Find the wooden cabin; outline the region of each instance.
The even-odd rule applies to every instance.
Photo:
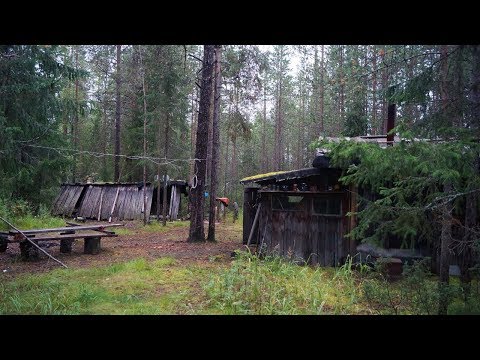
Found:
[[[88,183],[62,184],[59,194],[53,204],[52,211],[53,215],[57,215],[71,217],[81,217],[86,219],[103,220],[108,220],[111,218],[115,220],[138,220],[143,219],[144,210],[143,193],[143,182],[138,183]],[[181,199],[181,194],[187,195],[187,182],[180,180],[172,180],[167,183],[167,209],[168,219],[177,220]],[[162,213],[164,185],[161,185],[160,192],[160,203],[157,203],[157,197],[158,187],[148,182],[146,188],[146,206],[147,218],[156,213],[158,207]]]
[[[335,266],[342,263],[348,254],[355,254],[356,244],[344,237],[354,225],[355,218],[345,216],[350,211],[355,211],[356,201],[354,192],[340,183],[341,169],[331,168],[326,157],[319,156],[315,160],[311,168],[258,175],[241,179],[241,183],[247,185],[244,192],[243,244],[256,244],[268,254],[277,254],[297,262],[323,266]]]

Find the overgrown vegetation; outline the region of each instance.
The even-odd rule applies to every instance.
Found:
[[[215,255],[206,262],[182,263],[170,257],[163,257],[150,262],[142,258],[108,266],[86,269],[58,269],[45,274],[24,275],[10,280],[0,279],[0,314],[263,314],[408,314],[423,315],[434,314],[438,305],[438,290],[435,279],[423,262],[405,268],[403,280],[390,281],[382,268],[373,269],[366,265],[358,265],[350,257],[344,266],[337,268],[324,268],[295,265],[279,257],[268,257],[261,259],[249,253],[240,251],[230,265]],[[468,297],[464,298],[459,281],[452,281],[448,289],[451,304],[448,310],[448,314],[480,314],[480,285],[476,279]]]
[[[190,313],[200,298],[196,293],[194,284],[209,273],[208,264],[198,265],[179,266],[173,258],[166,257],[151,261],[138,259],[124,263],[117,263],[109,266],[89,269],[58,269],[45,274],[22,276],[12,281],[0,281],[0,314],[165,314]]]
[[[210,300],[210,306],[226,314],[345,314],[366,313],[367,309],[359,302],[361,291],[361,280],[364,275],[364,271],[356,272],[352,270],[352,261],[339,269],[302,266],[297,265],[278,257],[267,257],[263,260],[249,253],[239,252],[231,267],[222,273],[213,276],[206,286],[206,290]]]
[[[65,220],[61,218],[51,216],[48,208],[42,204],[37,211],[32,210],[31,206],[26,201],[20,200],[14,202],[10,202],[0,199],[0,216],[14,224],[18,228],[24,230],[40,228],[52,228],[65,226]],[[9,226],[4,222],[0,220],[0,230],[9,230]]]

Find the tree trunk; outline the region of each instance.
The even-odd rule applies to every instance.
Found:
[[[280,54],[279,81],[278,107],[278,140],[277,145],[278,149],[277,152],[278,160],[277,158],[278,166],[277,170],[281,170],[284,165],[284,151],[285,151],[284,147],[283,124],[283,91],[284,61],[283,56],[284,58],[284,49],[282,45]]]
[[[202,73],[202,79],[199,111],[197,133],[195,159],[196,157],[196,172],[198,180],[197,186],[191,190],[190,194],[191,208],[191,219],[188,242],[192,242],[205,241],[204,228],[203,219],[204,221],[204,193],[205,185],[206,163],[208,136],[208,127],[209,117],[210,99],[212,92],[213,81],[214,49],[214,45],[204,45],[204,53]]]
[[[321,135],[325,135],[324,116],[324,94],[325,90],[324,79],[324,45],[321,45],[321,51],[320,72],[320,84],[319,88],[320,94],[319,118],[320,124],[320,129]]]
[[[215,74],[216,68],[215,64],[213,67],[214,84],[212,87],[212,92],[210,100],[208,130],[208,144],[207,149],[206,172],[206,186],[208,189],[208,184],[210,183],[211,179],[212,154],[213,142],[213,119],[214,109],[215,87]]]
[[[379,129],[380,134],[387,134],[387,116],[388,106],[386,97],[388,85],[388,70],[385,62],[386,48],[387,47],[383,47],[382,51],[380,56],[383,69],[382,72],[382,89],[383,93],[382,102],[381,117]]]
[[[452,206],[450,203],[446,203],[442,209],[442,217],[441,242],[440,265],[439,288],[439,293],[440,297],[439,302],[439,314],[447,314],[447,310],[449,301],[447,292],[449,281],[449,270],[450,246],[452,235],[451,219],[452,215]],[[447,56],[447,47],[442,44],[441,51],[442,55],[441,70],[441,84],[440,88],[442,100],[442,109],[444,113],[447,109],[449,98],[447,80],[448,69]],[[444,186],[444,194],[446,195],[450,194],[452,187],[451,183],[447,182]]]
[[[376,97],[377,87],[377,58],[376,47],[374,44],[372,47],[372,66],[373,70],[372,81],[372,118],[371,122],[372,130],[372,134],[375,135],[379,134],[379,130],[376,117],[377,115],[377,101]]]
[[[75,83],[75,112],[73,126],[73,147],[76,152],[78,149],[78,143],[79,137],[78,133],[79,123],[79,96],[78,92],[79,88],[79,80],[76,76]],[[76,164],[80,158],[79,155],[74,162],[73,160],[73,164],[72,177],[73,183],[75,183],[77,178],[77,168]],[[78,45],[75,45],[75,68],[78,72]]]
[[[197,118],[198,110],[197,106],[198,102],[198,87],[196,87],[195,93],[195,99],[194,97],[192,93],[192,108],[191,129],[191,140],[190,138],[191,144],[191,157],[193,158],[195,155],[195,145],[196,135],[197,125],[196,127],[197,122]],[[191,161],[190,170],[190,177],[193,177],[194,173],[194,169],[195,163]],[[196,100],[195,102],[194,99]]]
[[[463,239],[463,246],[460,247],[460,279],[464,294],[465,301],[467,300],[470,293],[470,285],[472,278],[470,270],[474,263],[473,258],[474,246],[476,238],[474,230],[477,224],[477,210],[478,196],[476,192],[466,195],[465,216],[465,221],[464,225],[465,227]],[[478,154],[476,154],[473,166],[474,172],[478,174],[479,163]]]
[[[262,161],[262,167],[261,169],[264,174],[267,170],[267,160],[268,162],[266,151],[266,128],[267,120],[266,99],[266,78],[265,76],[263,91],[264,89],[264,100],[262,130],[262,147],[261,151]]]
[[[167,208],[167,194],[168,186],[167,182],[168,168],[168,164],[164,164],[164,179],[165,177],[164,186],[164,192],[162,204],[163,204],[162,209],[162,218],[163,226],[166,226]],[[165,121],[165,136],[164,153],[165,161],[167,161],[169,154],[170,127],[170,115],[167,110]]]
[[[116,45],[116,58],[117,62],[116,67],[116,106],[115,129],[115,148],[114,155],[115,153],[114,162],[114,182],[120,182],[119,163],[119,159],[121,144],[120,139],[121,131],[120,133],[121,125],[121,95],[120,91],[121,87],[121,45]]]
[[[218,165],[220,146],[219,121],[220,113],[221,86],[222,82],[221,73],[221,52],[222,50],[220,45],[215,45],[215,75],[214,107],[212,127],[212,154],[210,186],[210,197],[209,226],[207,240],[211,241],[215,241],[215,211],[217,192]]]
[[[474,130],[477,137],[479,136],[480,124],[480,45],[472,45],[473,59],[472,63],[473,65],[471,80],[472,85],[471,88],[471,126]]]
[[[439,306],[439,315],[447,314],[448,303],[449,301],[447,293],[447,290],[449,282],[449,269],[450,247],[452,231],[451,226],[451,205],[448,203],[443,206],[442,213],[441,243],[440,256],[439,292],[440,297]],[[451,190],[451,184],[444,184],[444,193],[449,194]]]
[[[340,121],[338,122],[338,126],[337,137],[338,135],[339,137],[342,132],[345,120],[345,87],[344,64],[344,51],[343,46],[340,46],[340,101]]]
[[[141,49],[140,47],[139,51],[142,73],[142,80],[143,102],[143,111],[144,115],[143,128],[143,157],[144,155],[143,164],[143,221],[145,226],[148,220],[147,219],[146,202],[147,204],[146,195],[146,185],[147,173],[146,166],[147,146],[147,105],[146,100],[145,77],[145,70],[142,56]]]

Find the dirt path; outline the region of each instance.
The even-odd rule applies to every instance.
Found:
[[[63,262],[70,268],[79,268],[106,265],[142,257],[150,260],[165,256],[169,256],[186,261],[207,261],[214,257],[225,260],[230,259],[230,255],[234,250],[242,248],[242,234],[240,228],[231,225],[217,224],[217,242],[193,243],[187,243],[189,227],[185,226],[170,229],[165,232],[150,232],[143,230],[140,224],[128,223],[126,227],[131,229],[132,234],[109,238],[101,238],[101,252],[96,255],[83,254],[83,240],[75,240],[71,254],[60,254],[59,241],[51,242],[54,246],[46,248],[48,252]],[[20,261],[20,253],[18,244],[9,244],[7,251],[0,254],[0,278],[9,278],[24,273],[38,273],[62,267],[42,254],[38,261]]]

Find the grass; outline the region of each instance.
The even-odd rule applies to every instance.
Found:
[[[153,232],[160,233],[167,232],[171,230],[176,228],[189,227],[190,221],[181,221],[167,222],[165,227],[162,222],[152,221],[145,226],[144,227],[143,222],[139,221],[134,223],[134,228],[119,227],[114,229],[115,233],[119,235],[132,235],[137,233],[140,231]]]
[[[366,267],[354,268],[351,259],[344,266],[337,268],[324,268],[295,265],[278,257],[258,258],[246,252],[238,252],[236,258],[229,264],[220,256],[211,256],[208,261],[183,263],[170,257],[164,257],[151,261],[141,258],[122,263],[85,269],[57,269],[43,274],[27,274],[12,278],[0,278],[0,314],[340,314],[435,314],[437,309],[437,278],[423,272],[420,267],[409,269],[409,275],[402,280],[391,283]],[[472,283],[472,296],[465,300],[459,291],[460,285],[458,279],[451,278],[452,299],[448,314],[480,314],[480,284],[476,278]],[[15,218],[15,225],[22,229],[65,226],[64,219],[47,216],[33,216],[28,214]],[[165,228],[161,223],[153,222],[144,227],[141,222],[135,223],[133,228],[115,228],[117,234],[128,235],[143,231],[152,232],[165,232],[175,228],[188,227],[189,221],[167,222]],[[228,212],[226,222],[217,228],[224,239],[231,238],[236,242],[242,230],[242,213],[234,224],[232,214]]]
[[[166,232],[172,229],[182,227],[187,227],[191,224],[190,223],[189,221],[177,221],[171,222],[167,221],[165,226],[164,227],[162,222],[153,221],[149,223],[144,227],[142,226],[138,229],[141,229],[148,232]]]
[[[342,314],[361,313],[365,311],[357,296],[361,286],[355,281],[350,281],[353,277],[342,274],[340,269],[301,266],[285,261],[278,257],[270,257],[262,261],[247,253],[239,253],[239,257],[230,268],[221,273],[213,275],[205,287],[211,308],[225,314],[260,314],[264,315],[281,314]]]
[[[163,257],[151,261],[141,258],[122,263],[86,269],[58,269],[42,274],[22,275],[9,280],[0,278],[0,314],[233,314],[258,314],[262,315],[279,314],[435,314],[436,305],[428,300],[434,293],[436,278],[415,276],[391,283],[383,281],[374,272],[354,270],[351,262],[339,268],[326,268],[302,266],[288,262],[278,257],[268,257],[262,260],[245,252],[239,252],[237,258],[230,264],[213,255],[207,262],[183,263],[170,257]],[[448,314],[471,314],[480,313],[477,288],[473,296],[465,303],[458,297],[451,302]]]
[[[327,269],[302,267],[273,258],[263,262],[243,252],[231,267],[213,257],[207,262],[183,265],[173,258],[165,257],[150,262],[142,258],[127,262],[89,269],[59,269],[43,274],[23,275],[12,280],[0,282],[0,314],[304,314],[345,313],[358,311],[345,294],[350,288],[342,278],[335,279],[335,269]]]
[[[109,266],[86,269],[57,269],[45,274],[23,275],[13,280],[0,282],[0,314],[183,314],[190,313],[196,308],[201,309],[202,294],[197,291],[197,283],[211,272],[212,263],[184,265],[180,266],[174,258],[166,257],[152,261],[148,261],[142,258],[123,263],[117,263]]]
[[[44,228],[49,228],[62,227],[66,226],[65,221],[63,218],[48,216],[39,216],[28,214],[23,216],[17,217],[10,222],[14,225],[21,230],[37,229]],[[9,226],[3,222],[0,225],[0,230],[8,230]]]

